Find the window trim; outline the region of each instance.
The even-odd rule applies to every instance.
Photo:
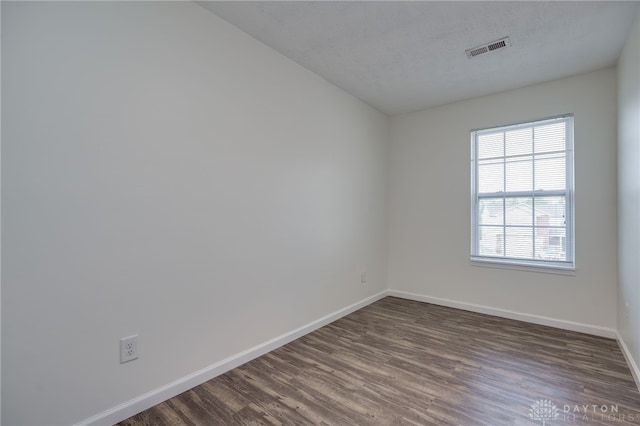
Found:
[[[517,261],[513,262],[503,258],[483,257],[475,257],[471,256],[471,265],[475,267],[497,268],[502,269],[551,274],[576,276],[576,271],[575,266],[561,265],[556,266],[549,264],[535,264],[522,259],[517,259]]]
[[[574,115],[570,113],[512,124],[470,130],[471,150],[471,189],[470,193],[471,209],[471,236],[470,259],[473,266],[491,267],[568,275],[575,275],[576,266],[575,255],[575,191],[574,168]],[[478,136],[484,133],[492,133],[498,130],[505,132],[550,123],[554,121],[563,121],[567,122],[566,131],[566,149],[558,152],[565,152],[567,189],[563,190],[535,191],[514,191],[508,193],[508,198],[513,198],[517,196],[534,196],[538,194],[542,196],[561,195],[565,197],[566,221],[565,234],[567,261],[557,261],[485,256],[477,255],[479,248],[478,234],[479,228],[479,216],[478,200],[485,198],[496,198],[485,194],[483,196],[477,193],[478,178],[477,141]],[[495,158],[509,158],[504,151],[503,156]]]

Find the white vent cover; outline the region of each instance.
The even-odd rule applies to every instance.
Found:
[[[485,44],[474,48],[468,49],[465,52],[469,58],[470,58],[484,54],[500,49],[508,47],[511,45],[509,37],[504,37],[504,38],[494,41]]]

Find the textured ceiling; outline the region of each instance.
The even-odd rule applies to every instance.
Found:
[[[330,1],[262,1],[222,2],[198,1],[202,6],[288,57],[381,111],[391,115],[425,108],[599,69],[614,65],[632,24],[638,2],[560,2],[546,1],[512,2],[475,1],[467,2],[367,1],[336,2]],[[469,59],[464,50],[506,36],[510,36],[512,47]]]

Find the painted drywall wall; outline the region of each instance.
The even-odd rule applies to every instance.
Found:
[[[386,117],[191,2],[2,2],[2,387],[3,425],[61,425],[80,421],[385,289],[386,285]],[[140,341],[140,359],[120,365],[118,338],[138,333]],[[368,270],[368,283],[360,283],[361,270]]]
[[[1,239],[1,199],[0,195],[0,333],[1,331],[1,321],[2,315],[1,308],[2,304],[1,299],[1,279],[2,275],[1,270],[1,246],[2,248]],[[1,341],[2,339],[0,337],[0,424],[2,417],[2,389],[1,382],[2,384],[1,365],[1,356],[2,352],[1,347],[2,346]],[[0,132],[0,193],[2,188],[1,179],[2,174],[1,171],[1,131]],[[2,129],[2,120],[1,107],[2,103],[0,100],[0,129]],[[1,24],[2,20],[2,8],[0,5],[0,35],[2,28]],[[1,63],[1,53],[0,56],[0,81],[1,83],[1,72],[2,68]],[[2,89],[0,84],[0,99]]]
[[[618,300],[618,331],[636,365],[640,367],[640,53],[640,11],[618,61],[618,226],[619,279]]]
[[[391,121],[390,174],[389,289],[432,297],[611,329],[616,327],[616,77],[614,68],[595,72],[395,117]],[[568,276],[471,266],[470,259],[470,130],[515,123],[563,114],[575,113],[575,179],[576,275]]]

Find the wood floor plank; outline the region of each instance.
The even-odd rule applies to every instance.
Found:
[[[545,420],[547,425],[640,425],[640,395],[619,347],[614,340],[429,304],[387,297],[288,344],[122,422],[120,426],[195,425],[526,425],[540,425],[542,420],[529,418],[531,404],[547,399],[557,406],[557,418]]]

